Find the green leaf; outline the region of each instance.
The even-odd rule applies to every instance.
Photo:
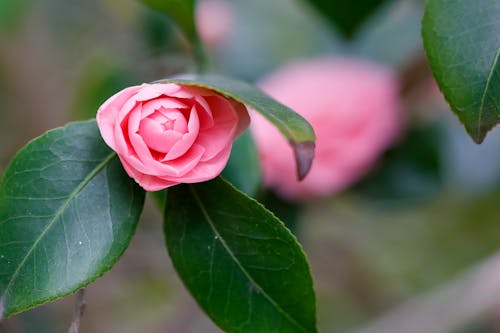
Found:
[[[487,134],[500,120],[500,19],[500,2],[489,0],[428,0],[423,21],[423,33],[424,45],[431,68],[440,88],[444,94],[452,109],[457,115],[474,141],[481,143]]]
[[[260,192],[256,199],[269,210],[279,219],[284,222],[285,226],[295,235],[297,235],[299,231],[299,224],[302,211],[300,203],[286,201],[281,198],[273,192],[269,190],[265,190]]]
[[[309,171],[314,157],[315,139],[314,131],[310,124],[301,116],[291,109],[276,101],[254,86],[244,82],[213,74],[206,75],[187,75],[175,77],[157,81],[155,83],[176,83],[207,88],[215,91],[231,98],[251,108],[260,113],[278,128],[278,129],[290,143],[294,151],[297,167],[298,178],[303,179]]]
[[[202,308],[224,331],[241,333],[296,332],[316,332],[315,313],[315,299],[310,272],[306,258],[295,238],[277,218],[257,202],[237,190],[220,177],[209,182],[190,185],[180,185],[169,189],[165,218],[165,232],[168,249],[176,269],[186,286]]]
[[[372,202],[379,200],[399,200],[403,201],[420,200],[435,195],[437,191],[443,188],[444,169],[443,160],[443,147],[451,148],[443,143],[445,129],[438,123],[424,125],[418,124],[407,130],[404,137],[400,137],[398,145],[388,150],[380,160],[377,167],[372,170],[367,176],[354,186],[352,190],[363,195]]]
[[[249,130],[247,130],[234,142],[230,158],[222,174],[222,176],[240,190],[250,196],[254,196],[260,187],[261,179],[261,172],[257,150]]]
[[[49,132],[32,141],[15,156],[8,167],[0,185],[0,319],[28,309],[40,304],[72,293],[93,281],[111,268],[127,247],[133,234],[144,203],[144,193],[124,171],[115,153],[110,150],[101,139],[96,123],[92,121],[76,122]]]
[[[331,21],[333,25],[337,27],[344,36],[348,37],[352,37],[357,30],[371,14],[379,8],[387,0],[358,0],[354,1],[350,0],[309,0],[310,3],[317,8],[319,12],[327,17]]]
[[[195,22],[195,8],[196,0],[138,0],[154,10],[162,13],[173,19],[182,30],[186,36],[190,41],[195,42],[199,39],[197,34]]]

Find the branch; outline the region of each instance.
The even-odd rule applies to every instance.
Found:
[[[76,300],[73,313],[73,317],[71,325],[68,331],[68,333],[78,333],[79,331],[81,318],[83,315],[85,309],[86,303],[84,299],[85,288],[81,288],[78,292],[76,296]]]

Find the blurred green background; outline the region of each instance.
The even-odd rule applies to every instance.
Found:
[[[291,222],[310,259],[317,291],[319,332],[470,332],[500,332],[500,267],[497,250],[500,244],[500,131],[493,131],[482,146],[475,145],[451,113],[434,85],[423,54],[420,33],[423,0],[398,0],[353,2],[358,8],[340,0],[337,7],[328,8],[329,1],[283,0],[225,0],[234,15],[231,33],[222,44],[208,46],[213,69],[224,74],[252,81],[290,60],[328,54],[346,57],[361,57],[387,65],[400,73],[406,128],[399,141],[382,158],[370,174],[350,189],[331,198],[297,207],[266,196],[266,203]],[[167,19],[132,0],[96,0],[78,1],[56,0],[1,0],[0,8],[0,170],[4,169],[15,152],[30,139],[71,120],[92,118],[101,103],[115,92],[129,85],[151,81],[194,68],[187,43]],[[167,332],[203,333],[219,331],[200,311],[175,274],[165,249],[161,229],[161,214],[151,201],[147,206],[132,244],[115,268],[87,289],[87,306],[81,332]],[[0,326],[0,332],[65,332],[71,319],[73,296],[16,316]],[[337,11],[346,11],[339,21]]]

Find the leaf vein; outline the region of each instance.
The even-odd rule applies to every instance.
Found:
[[[22,259],[5,288],[2,295],[0,297],[0,304],[2,304],[5,298],[17,277],[36,247],[45,236],[72,201],[80,192],[101,170],[105,168],[116,155],[113,151],[99,164],[93,169],[90,173],[68,197],[68,198],[58,210],[52,219],[47,225],[38,238],[34,242],[33,244]]]
[[[477,126],[476,130],[478,135],[480,135],[481,131],[481,123],[484,111],[485,103],[488,93],[491,80],[499,59],[500,55],[500,44],[497,49],[486,81],[485,86],[481,100],[481,102],[479,110]]]
[[[195,198],[196,203],[199,207],[207,221],[210,227],[221,244],[236,264],[241,271],[245,276],[259,291],[273,306],[280,313],[292,324],[301,330],[307,333],[307,330],[284,310],[252,277],[250,274],[240,262],[231,249],[219,233],[203,203],[199,197],[198,194],[193,186],[189,186],[190,190]],[[252,311],[251,301],[250,303],[250,297],[248,298],[250,310],[249,317]]]

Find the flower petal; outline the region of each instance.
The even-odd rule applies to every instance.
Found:
[[[162,161],[170,161],[178,158],[188,151],[191,147],[195,141],[198,136],[199,132],[199,127],[200,125],[196,106],[193,107],[190,113],[188,124],[188,132],[183,135],[181,140],[177,141],[163,159]]]
[[[182,139],[183,135],[177,131],[171,130],[167,130],[165,131],[160,123],[150,118],[142,119],[139,129],[139,134],[142,138],[149,148],[163,153],[168,153],[175,144]]]
[[[97,123],[100,130],[102,136],[107,145],[111,147],[112,149],[116,149],[114,134],[114,127],[120,110],[125,103],[139,90],[140,86],[132,86],[121,91],[117,93],[108,99],[98,110],[96,116]]]
[[[182,100],[166,97],[163,97],[145,102],[143,102],[142,118],[145,118],[152,114],[156,111],[163,109],[177,109],[188,108],[188,104],[182,102]]]
[[[119,155],[119,157],[125,170],[130,177],[134,178],[137,183],[147,191],[156,191],[164,189],[171,186],[179,184],[180,183],[176,181],[166,180],[159,177],[145,174],[140,172],[130,165],[129,164],[126,159]]]
[[[199,133],[196,143],[201,145],[206,148],[202,161],[210,160],[229,144],[232,142],[235,136],[239,121],[237,113],[231,104],[224,98],[217,96],[208,96],[210,97],[205,97],[211,108],[214,119],[214,126]]]
[[[182,88],[180,85],[171,83],[163,84],[148,84],[144,83],[146,84],[141,85],[140,90],[134,97],[135,100],[141,102],[148,101],[156,98],[162,95],[171,96]]]
[[[232,146],[232,143],[231,143],[225,147],[215,156],[211,160],[205,161],[201,161],[188,173],[182,176],[182,183],[193,183],[205,181],[212,179],[218,176],[222,171],[226,165],[229,159]]]

